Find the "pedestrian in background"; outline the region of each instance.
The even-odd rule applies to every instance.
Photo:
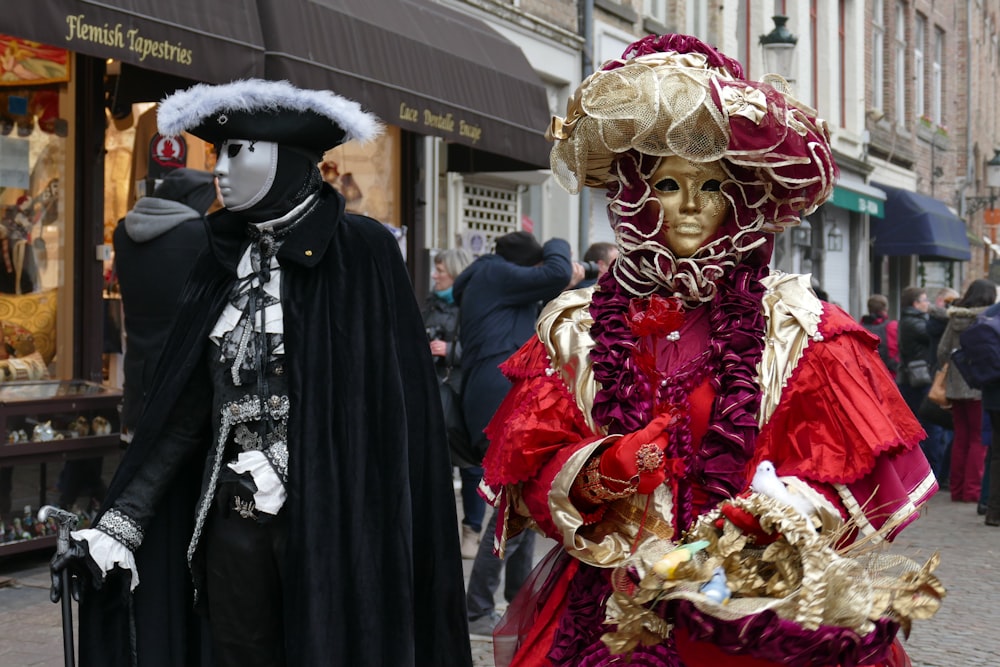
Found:
[[[218,201],[214,175],[208,172],[180,167],[168,173],[150,196],[141,198],[118,224],[114,233],[115,263],[122,299],[126,337],[121,435],[124,442],[130,441],[138,419],[143,399],[151,386],[152,376],[178,307],[178,297],[195,262],[208,243],[205,216]]]
[[[989,417],[991,428],[991,439],[989,460],[989,465],[984,472],[988,479],[985,483],[991,491],[986,499],[986,506],[984,523],[988,526],[1000,526],[1000,454],[1000,394],[1000,383],[986,384],[982,389],[982,407]],[[1000,314],[1000,304],[994,304],[984,311],[983,317],[994,317]]]
[[[454,387],[461,387],[463,378],[462,365],[462,351],[459,336],[459,308],[454,298],[453,289],[454,280],[473,260],[471,253],[463,248],[443,250],[434,257],[434,269],[432,273],[433,289],[426,299],[422,313],[436,372],[440,381],[448,381]],[[478,484],[482,474],[482,468],[455,461],[453,456],[453,463],[458,465],[462,484],[461,493],[464,515],[462,522],[461,548],[462,558],[473,559],[477,551],[485,510],[485,501],[478,495]]]
[[[582,259],[587,274],[584,279],[575,285],[576,288],[583,288],[595,285],[600,276],[607,272],[611,264],[618,256],[619,252],[617,247],[614,243],[606,242],[595,242],[588,247]]]
[[[927,365],[928,373],[936,359],[936,348],[932,349],[927,331],[928,313],[930,301],[924,288],[916,286],[908,286],[901,292],[901,302],[902,306],[898,330],[898,339],[900,359],[897,382],[900,392],[911,411],[919,417],[921,403],[929,390],[929,382],[924,384],[912,378],[907,367],[912,362],[923,360]],[[946,468],[945,458],[948,443],[941,437],[942,429],[924,419],[920,419],[920,423],[928,434],[921,442],[921,447],[940,485],[945,478]]]
[[[950,485],[950,471],[952,444],[954,437],[953,420],[950,413],[942,410],[937,412],[940,418],[933,420],[918,416],[927,432],[927,449],[940,452],[940,469],[935,471],[940,487],[947,490]],[[930,348],[935,357],[931,370],[932,377],[939,367],[936,352],[949,321],[947,309],[960,295],[955,289],[948,287],[941,287],[936,292],[928,307],[927,330]],[[928,401],[922,401],[926,409]]]
[[[494,253],[479,257],[455,280],[454,295],[460,311],[464,371],[463,404],[466,423],[475,449],[484,454],[489,444],[483,431],[511,387],[499,366],[534,334],[536,321],[541,305],[557,296],[567,285],[582,279],[582,266],[571,263],[569,244],[563,239],[551,239],[542,246],[529,232],[517,231],[498,237]],[[493,553],[497,514],[493,511],[474,560],[466,595],[470,634],[490,635],[498,620],[493,597],[499,585],[501,570],[505,571],[504,596],[511,601],[533,567],[534,533],[527,530],[514,540],[508,541],[504,562]]]
[[[936,350],[944,331],[948,324],[949,318],[947,310],[960,295],[957,291],[949,287],[941,287],[936,293],[933,300],[928,308],[928,319],[927,330],[932,349]]]
[[[867,303],[868,313],[861,318],[860,322],[865,329],[879,337],[879,345],[878,352],[889,371],[895,374],[899,363],[891,357],[889,346],[889,338],[888,327],[892,322],[888,316],[888,298],[881,294],[872,294]]]
[[[986,448],[982,439],[982,395],[980,391],[969,386],[957,368],[949,364],[946,375],[946,397],[951,401],[954,426],[954,436],[951,447],[949,485],[952,500],[958,502],[978,502],[980,498]],[[997,289],[994,283],[985,279],[977,279],[970,284],[963,296],[947,309],[949,319],[936,351],[939,366],[943,367],[949,360],[953,350],[960,348],[960,334],[968,328],[980,314],[996,302]]]

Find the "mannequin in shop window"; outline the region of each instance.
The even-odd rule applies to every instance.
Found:
[[[344,212],[344,197],[322,180],[317,165],[324,151],[345,141],[375,137],[380,123],[353,102],[327,91],[300,90],[284,82],[250,80],[215,86],[199,85],[164,99],[157,115],[164,136],[187,131],[217,146],[216,176],[225,209],[209,217],[209,247],[193,269],[134,435],[93,529],[74,532],[70,555],[53,561],[54,574],[66,568],[102,587],[85,586],[81,602],[81,665],[125,665],[134,639],[140,664],[207,665],[190,606],[204,612],[214,665],[428,665],[448,654],[454,665],[471,665],[451,471],[436,381],[419,310],[395,241],[379,222]],[[179,591],[171,600],[144,600],[144,582],[152,578],[158,590]],[[134,629],[129,622],[131,596],[136,608]]]
[[[15,294],[26,294],[34,291],[37,283],[37,269],[34,258],[31,234],[36,222],[31,197],[22,194],[17,200],[14,206],[7,207],[0,223],[0,293]]]

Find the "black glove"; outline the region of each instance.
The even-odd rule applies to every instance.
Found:
[[[58,603],[66,592],[63,588],[63,573],[68,573],[70,584],[70,593],[73,599],[79,601],[81,588],[88,583],[96,589],[100,587],[102,576],[100,569],[89,555],[89,550],[86,541],[80,541],[70,536],[68,550],[61,554],[54,555],[50,563],[51,581],[50,598],[53,603]]]

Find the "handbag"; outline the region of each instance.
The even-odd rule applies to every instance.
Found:
[[[918,409],[917,417],[923,423],[933,424],[949,430],[954,430],[954,425],[952,413],[951,409],[946,409],[935,403],[925,396],[922,401]]]
[[[452,464],[459,467],[480,466],[484,454],[474,450],[464,418],[461,391],[456,385],[456,377],[453,373],[455,352],[458,342],[458,329],[452,338],[448,354],[445,358],[447,371],[443,376],[438,376],[440,397],[445,419],[446,431]]]
[[[936,371],[928,393],[928,399],[939,406],[946,409],[951,407],[951,403],[946,394],[946,378],[949,364],[945,363],[941,368]]]
[[[905,377],[909,386],[915,388],[929,386],[932,382],[929,365],[927,361],[922,359],[917,359],[907,362],[904,367],[905,371]]]
[[[443,377],[439,377],[439,385],[440,397],[445,419],[445,424],[448,443],[453,465],[460,467],[478,466],[483,458],[473,450],[467,428],[465,424],[460,391],[454,385],[449,367],[449,372]]]

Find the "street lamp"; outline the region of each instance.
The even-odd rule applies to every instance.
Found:
[[[803,218],[798,226],[793,227],[791,231],[793,244],[803,248],[807,248],[811,247],[812,243],[811,225],[808,220]]]
[[[995,149],[993,157],[986,162],[986,177],[987,185],[990,189],[990,196],[975,196],[965,197],[966,204],[965,208],[968,215],[984,208],[993,209],[995,208],[996,195],[994,189],[1000,187],[1000,150]]]
[[[836,224],[833,224],[827,235],[827,239],[826,250],[834,252],[838,252],[843,250],[844,242],[844,236]]]
[[[797,37],[790,32],[786,26],[788,16],[776,15],[772,17],[775,27],[769,34],[759,36],[759,43],[762,47],[765,67],[768,73],[777,73],[792,82],[792,61],[797,41]]]

